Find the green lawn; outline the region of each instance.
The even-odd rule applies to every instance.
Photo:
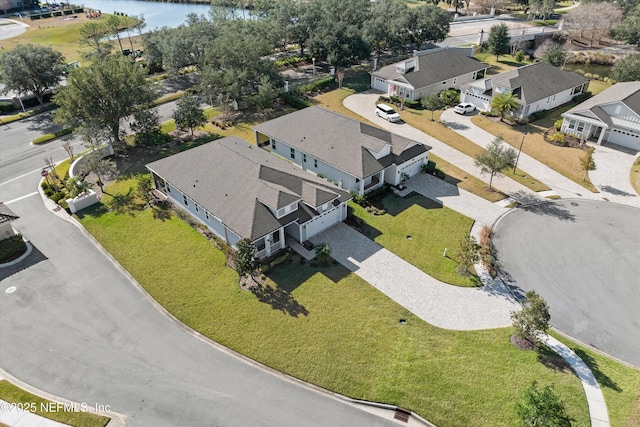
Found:
[[[492,191],[486,191],[487,184],[463,170],[447,162],[433,154],[429,154],[429,159],[436,162],[436,167],[444,172],[446,181],[460,188],[470,192],[491,202],[496,202],[507,197],[504,193],[496,190]]]
[[[383,215],[374,215],[355,203],[351,204],[354,215],[364,220],[367,225],[368,237],[410,263],[438,280],[458,286],[478,286],[476,277],[464,277],[457,274],[454,270],[458,263],[452,259],[443,256],[444,249],[448,248],[453,253],[460,243],[469,233],[474,220],[417,194],[405,199],[392,194],[385,197],[382,202],[387,213]]]
[[[21,403],[29,411],[37,414],[45,418],[73,426],[80,427],[105,427],[110,420],[108,417],[80,411],[76,412],[67,411],[51,412],[46,412],[41,410],[41,403],[45,409],[50,401],[34,395],[12,384],[5,380],[0,380],[0,399],[4,400],[11,403]],[[32,406],[34,410],[31,410]]]
[[[586,402],[578,380],[571,374],[550,369],[537,361],[535,353],[518,351],[509,342],[510,328],[479,332],[456,332],[439,329],[420,320],[359,278],[340,266],[319,268],[291,263],[279,266],[268,276],[273,287],[259,297],[238,287],[236,273],[225,266],[224,255],[193,229],[178,219],[155,219],[151,210],[118,215],[98,209],[81,212],[80,221],[141,284],[150,294],[182,322],[218,342],[273,368],[347,396],[399,405],[413,410],[440,426],[510,426],[516,423],[512,405],[534,378],[545,383],[554,383],[573,414],[583,425],[587,423]],[[408,319],[406,325],[399,325],[400,318]]]

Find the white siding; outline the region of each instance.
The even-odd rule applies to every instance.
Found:
[[[320,215],[306,222],[303,226],[306,230],[306,240],[321,232],[342,220],[343,204],[337,206],[324,212]]]
[[[612,104],[605,104],[600,106],[608,115],[636,122],[640,122],[640,117],[630,109],[621,103],[614,103]]]

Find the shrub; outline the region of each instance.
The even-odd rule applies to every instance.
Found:
[[[584,93],[574,96],[576,97],[573,97],[572,101],[579,103],[584,101],[592,96],[592,93],[589,91]]]
[[[554,124],[554,128],[558,131],[560,131],[561,128],[563,123],[563,119],[558,119]]]
[[[335,80],[333,76],[328,76],[330,77],[321,78],[312,82],[299,87],[296,92],[302,93],[306,93],[318,91],[322,90],[335,84]]]
[[[0,112],[4,113],[8,113],[13,111],[15,110],[12,102],[0,102]]]
[[[530,116],[533,122],[541,119],[545,117],[549,114],[549,111],[547,110],[542,110],[534,113]]]
[[[21,234],[18,234],[0,241],[0,263],[4,262],[8,262],[19,257],[21,255],[27,250],[26,243],[24,242]]]
[[[448,106],[452,106],[458,104],[460,101],[460,94],[458,90],[451,88],[440,92],[439,96],[444,103]]]
[[[564,134],[560,132],[557,132],[549,136],[549,141],[562,145],[566,144],[565,143],[565,136]]]
[[[294,56],[274,61],[274,65],[277,67],[281,68],[285,68],[289,66],[297,64],[301,62],[305,62],[309,61],[309,57],[310,56],[307,55],[303,56]]]
[[[71,128],[64,128],[57,131],[53,133],[46,134],[36,138],[31,142],[36,145],[41,144],[62,136],[67,135],[73,132],[73,127],[69,127]]]
[[[289,92],[285,92],[281,94],[280,93],[280,97],[284,103],[294,108],[298,109],[302,109],[308,107],[312,105],[312,103],[306,100],[300,98]]]
[[[525,58],[525,54],[524,51],[520,50],[519,50],[515,53],[514,57],[517,62],[523,62]]]
[[[519,125],[525,125],[529,123],[529,119],[527,118],[516,118],[515,121],[516,124]]]

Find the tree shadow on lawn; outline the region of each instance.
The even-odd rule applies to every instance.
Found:
[[[614,381],[600,370],[598,364],[597,360],[595,359],[583,350],[578,348],[571,349],[577,354],[592,371],[598,383],[602,387],[606,387],[615,391],[619,393],[623,391]]]
[[[558,354],[545,345],[537,345],[537,357],[538,361],[548,368],[553,370],[565,373],[569,372],[573,372],[568,362]]]

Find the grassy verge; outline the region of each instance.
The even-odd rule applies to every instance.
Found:
[[[392,194],[381,200],[386,213],[382,215],[374,215],[355,203],[350,204],[356,217],[360,218],[366,223],[365,234],[374,241],[438,280],[458,286],[478,286],[478,280],[474,277],[464,277],[457,274],[454,270],[458,263],[450,258],[441,256],[446,247],[453,251],[469,233],[473,220],[450,209],[417,194],[411,197],[402,198]]]
[[[594,374],[602,390],[606,402],[611,425],[627,427],[640,425],[640,370],[625,366],[588,348],[584,347],[565,337],[556,333],[551,334],[569,347],[587,364]]]
[[[546,142],[540,132],[541,129],[533,125],[522,126],[515,130],[508,126],[493,121],[481,115],[472,118],[472,122],[493,135],[501,135],[506,142],[518,149],[522,140],[522,132],[528,132],[522,151],[561,174],[592,192],[597,192],[597,189],[592,185],[590,181],[583,181],[584,171],[582,170],[581,161],[585,154],[583,150],[565,147],[557,147]]]
[[[441,111],[435,112],[434,116],[435,120],[431,122],[431,112],[426,110],[418,110],[406,109],[400,113],[404,121],[412,126],[433,137],[436,138],[459,151],[473,158],[482,152],[483,148],[446,126],[440,121]],[[514,180],[536,192],[550,190],[550,188],[540,181],[535,178],[528,175],[519,169],[516,169],[516,174],[511,170],[504,171],[504,175]]]
[[[429,159],[436,162],[436,166],[445,173],[445,181],[457,186],[458,187],[485,199],[491,202],[496,202],[507,197],[504,193],[496,190],[492,191],[486,191],[487,184],[466,172],[430,153]]]
[[[637,194],[640,194],[640,157],[638,157],[634,163],[631,170],[630,175],[630,181]]]
[[[64,128],[52,133],[45,134],[36,138],[32,140],[32,144],[37,145],[45,143],[57,138],[67,135],[73,132],[73,126],[68,128]]]
[[[579,425],[588,425],[586,402],[578,380],[569,372],[551,369],[539,362],[535,353],[519,351],[509,343],[510,328],[476,332],[446,331],[427,324],[339,265],[322,268],[285,262],[268,274],[269,289],[258,295],[238,289],[236,273],[226,267],[224,255],[192,228],[175,218],[155,219],[151,209],[122,215],[97,208],[81,212],[80,221],[145,288],[149,293],[181,321],[214,340],[273,368],[347,396],[399,405],[413,410],[442,427],[466,425],[483,426],[511,426],[517,424],[512,405],[534,378],[545,384],[553,383]],[[408,319],[404,326],[398,322],[400,318]]]
[[[43,410],[50,401],[34,395],[23,390],[5,380],[0,380],[0,398],[10,403],[23,404],[29,411],[48,419],[56,421],[73,426],[82,427],[105,427],[110,420],[108,417],[90,413],[77,411],[63,411],[55,412]]]
[[[496,60],[496,56],[485,50],[485,51],[477,53],[473,58],[491,65],[487,73],[489,76],[511,70],[515,68],[529,64],[530,64],[534,61],[526,60],[519,62],[511,55],[500,55],[498,60]]]

